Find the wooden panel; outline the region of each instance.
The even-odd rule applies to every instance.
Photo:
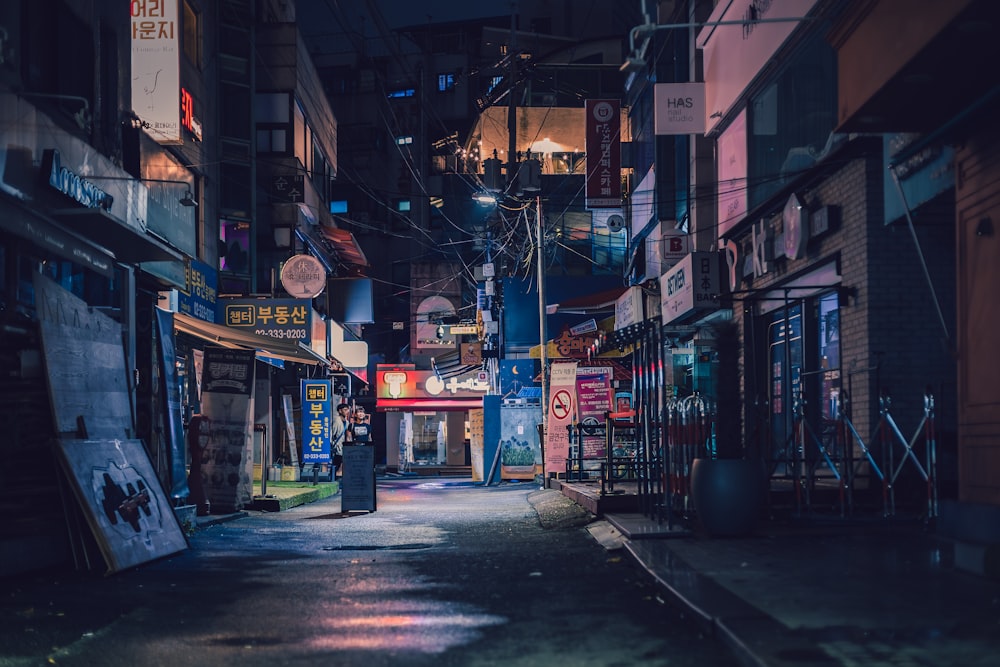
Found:
[[[85,516],[111,572],[128,568],[187,549],[187,543],[174,512],[164,493],[140,440],[59,440],[58,447],[60,457]]]
[[[1000,326],[1000,301],[997,297],[997,289],[1000,284],[1000,136],[995,132],[987,138],[971,142],[956,153],[956,207],[958,291],[956,344],[958,353],[959,493],[961,501],[1000,503],[1000,420],[1000,353],[997,343]]]
[[[127,382],[121,325],[109,317],[90,308],[87,304],[46,277],[35,273],[34,284],[42,341],[42,347],[56,428],[59,434],[78,433],[78,417],[83,417],[87,437],[106,438],[128,438],[134,436]]]

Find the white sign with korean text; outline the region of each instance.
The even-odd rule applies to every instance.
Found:
[[[644,298],[641,286],[631,286],[620,296],[616,302],[615,311],[615,329],[617,330],[642,321],[645,316],[643,306]]]
[[[179,38],[180,26],[178,4],[177,0],[138,0],[131,3],[131,31],[132,53],[131,59],[132,83],[132,108],[143,123],[143,127],[150,136],[160,143],[178,144],[182,142],[181,125]]]

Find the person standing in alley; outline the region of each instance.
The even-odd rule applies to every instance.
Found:
[[[365,411],[363,406],[359,405],[355,407],[348,431],[348,441],[356,445],[365,445],[370,444],[371,438],[371,429],[370,420]]]
[[[338,480],[338,471],[343,460],[343,444],[348,434],[349,424],[349,416],[350,406],[346,403],[340,403],[337,408],[336,413],[331,426],[331,450],[332,470],[333,478]]]

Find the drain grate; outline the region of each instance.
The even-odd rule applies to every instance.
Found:
[[[354,516],[364,516],[355,512],[345,511],[336,513],[305,517],[307,520],[328,519],[341,519],[350,518]]]
[[[326,551],[366,551],[389,550],[415,550],[432,548],[434,545],[427,543],[412,543],[408,544],[386,545],[346,545],[328,546],[321,548]]]

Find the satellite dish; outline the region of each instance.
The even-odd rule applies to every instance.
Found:
[[[608,229],[612,232],[619,232],[624,228],[625,222],[623,216],[616,214],[614,214],[608,217],[607,222]]]

